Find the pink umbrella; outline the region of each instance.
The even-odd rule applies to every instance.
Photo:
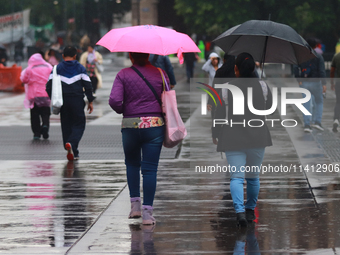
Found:
[[[140,26],[135,26],[123,28],[113,29],[103,36],[96,44],[103,46],[112,52],[133,52],[148,53],[162,55],[177,54],[181,64],[183,63],[183,57],[182,53],[189,52],[201,52],[189,36],[171,29],[152,25],[142,25]]]

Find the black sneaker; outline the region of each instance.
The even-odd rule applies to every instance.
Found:
[[[34,135],[33,138],[33,140],[40,140],[40,136],[38,136]]]
[[[245,212],[240,212],[242,213],[237,213],[237,220],[238,226],[243,227],[247,227],[247,223],[248,225]]]
[[[248,222],[253,222],[256,218],[254,211],[255,210],[250,209],[246,209],[246,218]]]
[[[47,126],[43,126],[42,129],[42,131],[41,132],[44,139],[48,139],[49,138],[48,127]]]
[[[312,131],[311,127],[309,125],[305,125],[304,128],[304,132],[307,133],[311,133]]]

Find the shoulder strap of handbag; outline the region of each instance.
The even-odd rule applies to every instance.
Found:
[[[57,77],[57,66],[56,64],[53,68],[53,76],[51,77]]]
[[[157,93],[153,87],[149,82],[142,74],[138,69],[133,66],[131,66],[131,70],[132,68],[144,81],[150,89],[152,91],[161,107],[162,107],[162,103],[160,98],[159,97]]]

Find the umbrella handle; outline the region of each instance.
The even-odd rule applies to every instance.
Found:
[[[266,36],[264,48],[261,62],[262,66],[262,70],[260,79],[261,78],[263,78],[264,68],[265,59],[266,55],[266,51],[268,40],[268,36]]]

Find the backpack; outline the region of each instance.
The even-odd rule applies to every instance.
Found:
[[[306,78],[319,77],[319,71],[318,67],[319,62],[319,58],[313,58],[315,59],[311,59],[311,60],[304,63],[300,64],[301,76],[301,78]]]

